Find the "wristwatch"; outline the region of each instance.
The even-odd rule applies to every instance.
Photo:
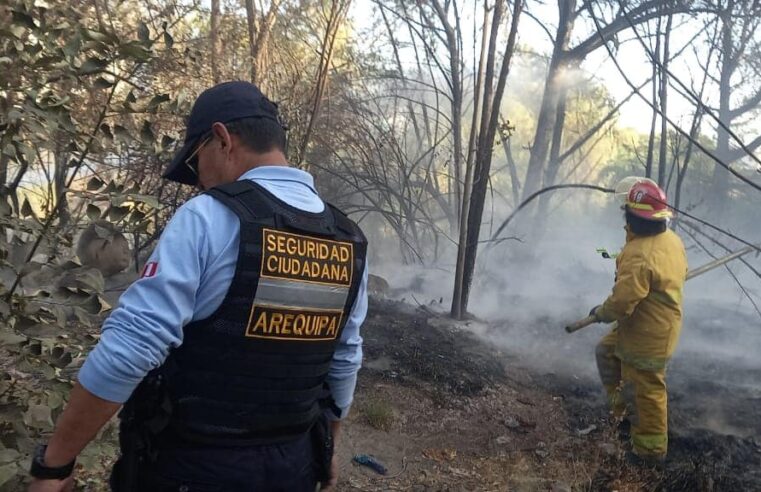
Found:
[[[57,467],[50,467],[45,465],[45,456],[47,445],[38,445],[35,450],[34,456],[31,465],[30,473],[32,477],[40,479],[51,480],[51,479],[62,480],[69,477],[72,473],[76,460],[73,460],[69,463],[63,466]]]

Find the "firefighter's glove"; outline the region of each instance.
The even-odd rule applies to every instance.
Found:
[[[590,310],[589,315],[590,316],[594,317],[597,322],[601,321],[598,315],[597,314],[598,309],[602,307],[602,305],[597,305]]]

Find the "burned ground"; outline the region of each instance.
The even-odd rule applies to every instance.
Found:
[[[373,308],[363,329],[365,355],[370,369],[379,369],[380,374],[406,384],[425,383],[435,389],[457,397],[466,397],[478,395],[487,387],[505,381],[505,372],[495,350],[481,344],[473,334],[447,325],[445,321],[400,303],[373,302]],[[390,363],[385,371],[384,366]]]
[[[556,319],[544,318],[525,323],[512,320],[458,323],[429,309],[397,302],[372,300],[367,320],[363,326],[365,361],[359,378],[355,401],[338,448],[341,470],[340,491],[572,491],[761,491],[761,420],[759,416],[761,370],[754,356],[761,341],[757,321],[709,305],[704,313],[694,311],[686,321],[682,343],[669,372],[670,418],[670,462],[663,473],[634,468],[626,464],[594,372],[594,344],[606,328],[595,326],[569,337]],[[117,451],[114,422],[80,455],[77,475],[82,490],[105,490],[106,477]],[[351,462],[353,455],[372,454],[389,469],[384,477]],[[737,354],[731,350],[736,336],[748,341],[750,349]],[[33,378],[25,366],[13,367],[14,378]],[[33,440],[21,437],[18,448],[32,450]],[[20,490],[8,484],[0,490]]]
[[[566,346],[568,339],[557,336],[558,326],[549,319],[527,328],[503,322],[489,325],[476,322],[459,325],[426,309],[388,301],[374,301],[363,329],[365,340],[365,365],[360,374],[356,401],[341,444],[342,481],[339,490],[609,490],[718,491],[761,490],[761,421],[758,417],[759,396],[748,388],[724,383],[720,377],[711,385],[709,374],[732,374],[716,360],[705,359],[702,367],[695,367],[694,358],[676,358],[670,382],[671,408],[671,439],[669,463],[663,472],[637,469],[626,464],[600,390],[588,371],[576,369],[573,360],[591,357],[596,333],[583,334],[582,341]],[[543,353],[557,353],[558,347],[569,350],[567,370],[542,371],[541,354],[509,350],[510,330],[558,345]],[[350,463],[352,455],[372,454],[390,469],[386,477],[364,468]],[[590,353],[578,354],[577,343],[587,343]],[[494,339],[495,330],[504,344],[484,343]],[[681,371],[679,364],[691,364],[691,371]],[[723,416],[712,427],[709,416]]]

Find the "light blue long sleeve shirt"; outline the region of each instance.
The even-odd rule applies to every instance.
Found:
[[[240,228],[239,219],[229,208],[211,196],[203,194],[191,199],[178,210],[166,227],[148,263],[149,269],[123,293],[116,308],[104,323],[100,341],[87,358],[77,377],[81,385],[96,396],[117,403],[124,403],[149,371],[163,364],[171,349],[182,344],[184,326],[193,321],[209,317],[221,304],[232,282],[238,257]],[[341,418],[346,415],[351,404],[362,357],[362,340],[359,329],[367,314],[367,269],[366,265],[358,294],[337,346],[327,380],[336,404],[341,410]],[[287,204],[308,212],[317,213],[324,211],[325,205],[316,192],[312,175],[298,169],[281,166],[265,166],[252,169],[239,178],[253,180]]]

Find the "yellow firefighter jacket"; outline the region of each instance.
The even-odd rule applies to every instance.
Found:
[[[682,294],[688,268],[684,246],[680,238],[671,230],[654,236],[638,236],[627,230],[626,244],[616,261],[617,266],[616,279],[612,293],[596,312],[599,319],[605,322],[618,321],[618,335],[615,355],[624,362],[641,370],[662,370],[676,348],[681,329],[682,313]]]

